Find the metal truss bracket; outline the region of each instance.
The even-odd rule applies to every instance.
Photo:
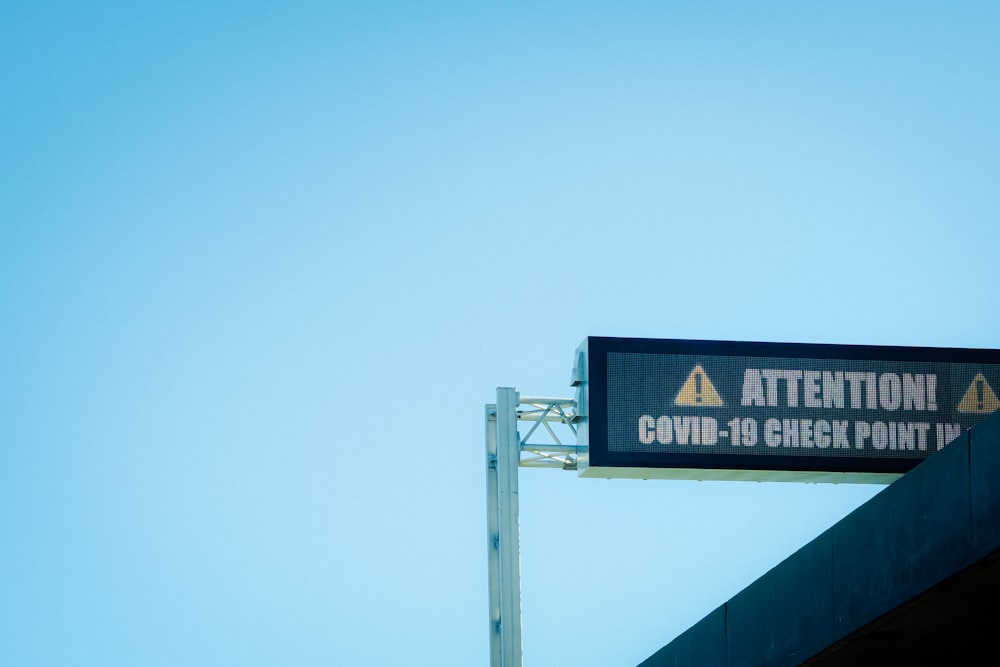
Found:
[[[517,420],[532,423],[524,437],[519,437],[520,456],[519,467],[558,468],[566,470],[577,470],[577,458],[583,447],[575,444],[564,444],[551,424],[563,424],[575,441],[577,432],[573,399],[527,396],[518,396]],[[543,443],[529,442],[531,436],[540,435],[543,430],[552,441]]]

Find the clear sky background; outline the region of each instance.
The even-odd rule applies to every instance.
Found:
[[[1000,4],[993,2],[505,2],[172,2],[5,2],[0,16],[0,664],[22,666],[487,665],[488,639],[484,410],[501,385],[534,395],[569,396],[573,352],[586,335],[997,348],[997,250],[1000,246]],[[884,487],[866,486],[580,479],[571,471],[521,470],[523,659],[526,667],[635,665]]]

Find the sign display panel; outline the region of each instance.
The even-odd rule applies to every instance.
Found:
[[[937,451],[1000,406],[1000,350],[614,338],[590,337],[581,345],[574,375],[584,420],[580,441],[589,446],[583,476],[877,482],[889,482]]]

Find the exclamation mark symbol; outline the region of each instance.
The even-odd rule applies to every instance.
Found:
[[[674,400],[674,404],[679,406],[718,407],[724,404],[716,390],[710,378],[700,365],[696,365],[684,381],[677,395]],[[986,390],[988,401],[989,395],[989,389],[988,384]]]
[[[984,379],[977,378],[975,384],[976,384],[977,406],[977,412],[984,412]]]

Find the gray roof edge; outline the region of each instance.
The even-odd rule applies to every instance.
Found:
[[[641,667],[660,667],[668,665],[759,665],[778,666],[798,664],[1000,549],[1000,470],[1000,412],[992,414],[873,497],[641,663]],[[703,660],[713,649],[704,643],[715,644],[714,660]]]

